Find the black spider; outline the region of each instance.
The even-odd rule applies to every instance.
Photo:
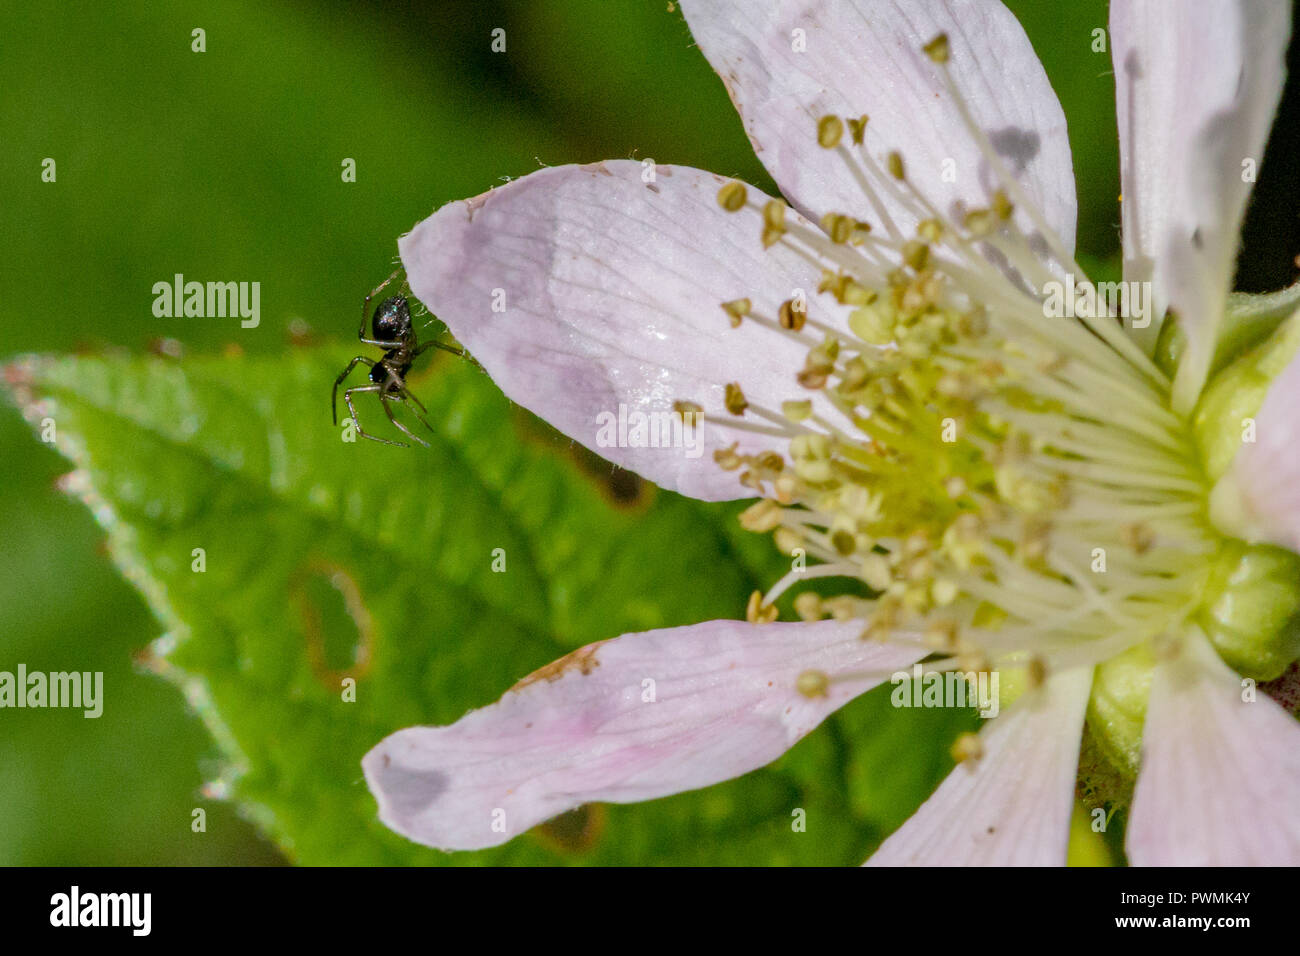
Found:
[[[359,362],[369,367],[369,384],[345,389],[344,397],[358,434],[364,438],[401,447],[410,447],[407,443],[367,434],[361,427],[352,402],[352,394],[360,392],[376,392],[389,421],[413,440],[426,447],[430,444],[418,437],[394,417],[390,402],[410,403],[411,410],[430,431],[435,431],[425,417],[427,409],[406,387],[405,378],[417,356],[430,348],[438,348],[472,361],[464,350],[436,340],[418,344],[407,298],[401,295],[386,298],[376,308],[371,319],[372,339],[366,336],[367,311],[370,300],[389,285],[400,273],[400,268],[365,297],[358,336],[361,342],[384,349],[384,355],[378,360],[356,355],[334,382],[332,405],[333,420],[337,427],[337,397],[339,387]]]

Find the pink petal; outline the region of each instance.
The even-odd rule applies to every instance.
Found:
[[[1143,735],[1143,756],[1125,841],[1133,865],[1180,866],[1300,865],[1300,724],[1258,688],[1253,702],[1243,701],[1243,681],[1217,655],[1199,631],[1184,639],[1180,656],[1156,665]]]
[[[1155,316],[1162,317],[1167,306],[1174,306],[1191,340],[1174,399],[1183,411],[1195,401],[1212,357],[1216,332],[1233,278],[1239,230],[1253,181],[1246,181],[1242,161],[1251,160],[1257,172],[1285,78],[1284,58],[1290,33],[1290,4],[1210,0],[1178,4],[1176,14],[1167,0],[1111,0],[1110,27],[1120,133],[1125,280],[1153,281]],[[1154,341],[1158,320],[1141,334]]]
[[[1243,442],[1228,472],[1216,488],[1212,500],[1214,517],[1234,534],[1247,540],[1269,542],[1300,552],[1300,457],[1296,450],[1300,437],[1300,425],[1295,410],[1300,407],[1300,356],[1293,359],[1273,382],[1255,419],[1255,443]]]
[[[444,849],[475,849],[500,844],[550,817],[592,801],[634,802],[703,787],[746,773],[776,759],[841,705],[923,656],[923,650],[860,640],[861,622],[774,623],[756,626],[737,621],[712,621],[697,625],[631,634],[583,648],[525,679],[494,704],[470,713],[451,726],[407,728],[389,736],[364,757],[363,768],[384,824],[415,841]],[[843,677],[822,697],[808,698],[795,691],[797,677],[808,668]]]
[[[891,149],[902,152],[910,180],[943,212],[988,206],[996,181],[964,126],[935,66],[921,47],[945,31],[951,42],[950,70],[974,117],[1067,247],[1073,249],[1076,213],[1073,171],[1064,113],[1019,22],[998,0],[805,0],[795,3],[754,3],[743,0],[683,0],[682,7],[693,35],[731,95],[758,156],[788,198],[806,213],[843,212],[880,224],[852,175],[834,151],[820,148],[816,139],[816,122],[822,115],[869,116],[867,143],[870,154],[882,163]],[[910,236],[918,218],[893,201],[886,203],[900,228]],[[1017,217],[1025,231],[1033,230],[1023,211]],[[795,51],[800,30],[807,52]]]
[[[750,403],[779,412],[781,400],[813,397],[794,380],[804,363],[808,346],[750,321],[733,330],[720,303],[747,296],[770,319],[799,289],[807,296],[809,317],[843,323],[815,293],[821,273],[784,245],[762,250],[760,215],[751,209],[729,214],[718,205],[717,192],[729,180],[687,167],[657,166],[654,182],[645,183],[640,162],[612,162],[544,169],[477,198],[448,204],[398,242],[414,294],[445,322],[510,397],[600,455],[667,488],[710,501],[752,497],[753,493],[715,464],[710,453],[739,439],[742,453],[778,449],[776,438],[703,425],[697,447],[610,447],[599,444],[601,415],[618,417],[621,404],[630,413],[669,416],[675,400],[693,401],[725,419],[724,386],[738,381]],[[820,394],[814,400],[830,418],[839,419]],[[750,201],[761,203],[766,197],[750,188]],[[503,295],[505,311],[492,311]]]
[[[1076,668],[1050,677],[1038,692],[1029,692],[979,733],[984,749],[983,757],[957,766],[918,811],[882,844],[866,864],[872,866],[1010,866],[1065,865],[1083,721],[1092,678],[1091,668]]]

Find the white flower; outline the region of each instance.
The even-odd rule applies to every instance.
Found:
[[[1294,362],[1256,404],[1259,440],[1210,467],[1205,443],[1225,428],[1199,400],[1215,366],[1247,193],[1241,158],[1260,157],[1280,92],[1290,22],[1286,3],[1208,1],[1116,0],[1110,21],[1120,121],[1126,281],[1150,282],[1155,306],[1123,324],[1108,315],[1048,318],[1050,297],[1094,292],[1073,259],[1075,197],[1064,115],[1020,25],[997,0],[808,0],[796,3],[683,0],[690,30],[729,90],[758,154],[794,208],[705,171],[624,161],[542,170],[484,196],[443,207],[399,243],[413,290],[481,361],[508,396],[590,446],[602,412],[702,412],[709,457],[661,447],[599,447],[598,452],[668,488],[709,501],[763,495],[743,521],[818,560],[751,601],[748,622],[719,621],[619,637],[575,652],[449,727],[404,729],[379,744],[363,762],[384,822],[414,840],[448,849],[488,847],[583,802],[644,800],[725,780],[772,761],[843,703],[919,661],[927,671],[1000,671],[1024,691],[960,751],[962,763],[871,863],[1063,863],[1085,719],[1106,757],[1137,778],[1126,842],[1133,863],[1300,863],[1300,726],[1270,698],[1243,692],[1242,676],[1275,677],[1299,652],[1283,622],[1300,603],[1295,555],[1226,536],[1300,547],[1300,463],[1290,411],[1300,387]],[[812,576],[852,579],[843,596],[796,600],[803,623],[774,622],[779,593]],[[1155,345],[1164,316],[1175,314],[1182,347],[1172,381]]]

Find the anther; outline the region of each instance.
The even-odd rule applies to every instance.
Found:
[[[917,228],[918,234],[929,243],[937,242],[942,236],[944,231],[942,222],[935,218],[930,218],[920,222]]]
[[[732,181],[721,187],[717,195],[718,202],[726,211],[735,212],[743,208],[746,202],[747,192],[745,185],[739,182]]]
[[[763,606],[762,601],[763,595],[761,591],[755,590],[751,595],[747,605],[746,618],[750,624],[763,624],[776,620],[779,612],[775,606]]]
[[[848,122],[853,145],[862,145],[864,141],[865,133],[868,120],[868,116],[864,114],[858,118],[849,118]]]
[[[779,552],[788,555],[793,555],[796,549],[805,549],[805,541],[802,535],[790,528],[783,525],[774,530],[774,542]]]
[[[905,168],[902,154],[896,151],[888,153],[887,162],[887,167],[889,172],[895,179],[902,180],[905,178]]]
[[[748,403],[739,384],[735,383],[727,383],[725,389],[724,406],[733,415],[742,416],[748,407]]]
[[[957,325],[958,332],[965,337],[974,339],[983,337],[989,331],[990,323],[987,311],[981,307],[960,315]]]
[[[948,578],[937,578],[930,582],[930,592],[933,603],[939,607],[948,607],[955,602],[960,593],[960,589],[956,582]]]
[[[742,512],[739,517],[740,525],[747,530],[763,534],[780,526],[783,515],[783,509],[770,499],[763,499]]]
[[[905,577],[911,582],[924,582],[929,580],[935,572],[934,560],[926,554],[911,561],[905,570]]]
[[[778,309],[778,319],[782,328],[797,332],[803,329],[806,321],[806,308],[797,307],[793,300],[785,300]]]
[[[1047,374],[1055,374],[1065,369],[1069,364],[1069,357],[1061,352],[1049,352],[1040,362],[1038,366],[1041,371]]]
[[[1143,522],[1126,525],[1123,529],[1124,542],[1139,556],[1146,554],[1153,546],[1155,542],[1155,535],[1151,528]]]
[[[1003,190],[999,189],[994,194],[993,210],[1000,220],[1006,221],[1010,219],[1014,211],[1014,206]]]
[[[1025,562],[1034,563],[1043,561],[1047,554],[1050,541],[1051,524],[1043,520],[1030,518],[1025,521],[1020,540],[1020,553]]]
[[[816,621],[825,618],[825,612],[822,606],[822,599],[816,592],[806,591],[796,596],[793,602],[794,609],[801,619],[805,621]]]
[[[796,681],[796,690],[803,696],[809,698],[823,697],[827,695],[830,683],[828,676],[823,671],[811,670],[806,670],[799,675]]]
[[[838,213],[826,213],[821,220],[822,227],[833,243],[840,244],[846,243],[852,237],[856,224],[852,218]]]
[[[784,472],[774,480],[773,485],[776,500],[783,505],[791,505],[799,498],[803,491],[801,483],[798,477],[788,472]],[[796,534],[797,541],[787,553],[792,553],[793,547],[798,547],[801,540]],[[786,529],[778,529],[777,535]]]
[[[788,400],[782,402],[782,414],[791,421],[796,423],[804,421],[811,416],[813,409],[811,400]]]
[[[829,272],[824,272],[818,287],[818,293],[830,292],[840,304],[858,306],[872,303],[879,297],[876,291],[862,285],[847,275]]]
[[[880,553],[873,552],[865,556],[861,565],[861,577],[869,587],[878,592],[883,592],[893,583],[893,574],[888,559]]]
[[[802,387],[812,390],[818,390],[824,387],[829,377],[827,372],[813,368],[805,368],[797,374],[796,379]]]
[[[964,225],[971,238],[983,238],[992,234],[995,230],[994,218],[988,209],[977,209],[967,213],[964,219]]]
[[[843,121],[836,115],[825,115],[818,121],[817,136],[819,144],[824,148],[830,149],[838,145],[843,135]]]
[[[763,211],[763,219],[762,244],[765,249],[770,247],[780,240],[785,233],[785,216],[786,204],[778,199],[772,199],[765,204]]]
[[[886,597],[878,600],[868,619],[867,626],[859,637],[864,640],[887,640],[897,621],[900,603],[896,598]]]
[[[977,734],[967,732],[959,735],[952,745],[950,752],[954,760],[961,764],[969,762],[972,764],[980,759],[984,753],[983,745]]]
[[[849,395],[866,385],[870,378],[871,370],[867,363],[858,355],[846,361],[843,378],[837,390],[843,395]]]
[[[781,199],[771,199],[765,205],[763,211],[763,217],[765,225],[772,228],[784,228],[786,205]]]
[[[739,468],[743,463],[741,456],[737,452],[738,442],[733,442],[732,446],[722,449],[718,449],[713,452],[714,461],[725,471],[733,471]]]
[[[835,597],[824,599],[823,604],[826,611],[837,621],[846,622],[854,619],[858,614],[858,599],[848,595],[843,595]]]
[[[703,413],[703,408],[699,404],[688,401],[674,401],[673,408],[676,413],[682,417],[684,423],[693,424],[697,419],[696,417]]]
[[[949,653],[957,648],[958,626],[955,621],[945,619],[933,622],[925,631],[924,638],[926,645],[938,651]]]
[[[752,309],[752,301],[748,298],[742,298],[723,303],[721,307],[729,316],[731,325],[733,328],[737,327],[741,324],[743,317],[749,315]]]
[[[841,303],[843,290],[848,283],[852,281],[848,275],[824,269],[817,288],[818,294],[829,292]]]
[[[842,529],[833,532],[830,539],[832,546],[841,556],[846,557],[851,555],[856,551],[857,543],[855,535],[849,531]]]
[[[924,53],[934,62],[942,64],[948,62],[950,53],[949,39],[946,33],[940,33],[922,48]]]
[[[915,558],[929,553],[931,546],[928,535],[923,531],[916,531],[905,539],[903,547],[903,555],[907,558]]]
[[[882,346],[894,341],[894,317],[883,308],[876,305],[866,305],[856,309],[849,315],[848,322],[850,329],[858,338],[872,345]]]
[[[927,243],[917,240],[912,240],[904,244],[903,255],[904,261],[914,270],[918,272],[924,270],[929,261],[930,248]]]

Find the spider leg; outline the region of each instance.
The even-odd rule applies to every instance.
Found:
[[[435,339],[426,342],[418,346],[412,353],[412,357],[418,356],[429,348],[438,348],[464,358],[468,353],[462,348],[449,345],[439,340]]]
[[[358,420],[352,400],[353,393],[360,392],[377,392],[382,390],[385,386],[374,384],[365,386],[357,386],[345,391],[344,396],[358,434],[362,437],[382,443],[403,447],[409,447],[406,443],[395,441],[365,433]],[[382,401],[383,397],[381,393],[381,402],[387,412],[387,405]],[[392,418],[391,411],[388,417]]]
[[[413,413],[417,409],[427,415],[428,410],[418,398],[407,387],[403,378],[390,371],[389,378],[385,384],[395,384],[395,388],[390,394],[396,395],[403,402],[409,401],[414,404]],[[424,418],[417,413],[418,417],[433,431]]]
[[[429,429],[431,433],[437,434],[436,430],[434,429],[425,416],[427,410],[412,393],[404,388],[397,393],[399,400],[405,402],[408,398],[416,406],[411,409],[412,412],[425,427]]]
[[[389,344],[366,340],[366,326],[369,316],[368,306],[371,300],[394,280],[401,272],[400,266],[394,272],[367,295],[363,301],[361,320],[359,331],[359,339],[366,344],[382,345],[386,347],[393,347]]]
[[[412,358],[416,357],[429,348],[436,348],[448,352],[461,358],[480,368],[483,367],[462,347],[452,346],[435,339],[424,343],[416,348],[412,353]]]
[[[351,372],[356,365],[360,363],[365,364],[369,367],[373,367],[375,363],[374,360],[361,356],[356,356],[350,362],[341,374],[339,375],[334,384],[332,396],[332,410],[333,422],[337,427],[337,397],[338,387]]]
[[[385,393],[380,396],[381,403],[391,423],[413,440],[427,448],[432,447],[427,442],[415,435],[404,425],[396,419],[390,406],[390,402],[393,401],[389,393]]]
[[[399,388],[397,393],[401,396],[403,400],[409,399],[420,411],[426,414],[428,410],[416,396],[408,390],[403,382]]]

